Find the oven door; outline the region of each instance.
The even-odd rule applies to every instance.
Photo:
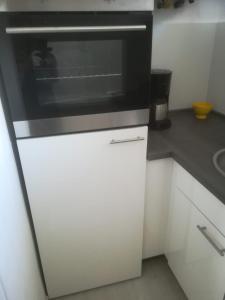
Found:
[[[47,21],[48,16],[44,15],[44,21],[38,26],[36,18],[33,26],[9,26],[5,28],[8,45],[6,48],[8,60],[7,66],[11,66],[11,71],[6,65],[4,78],[7,89],[10,109],[16,132],[18,137],[49,134],[96,129],[107,127],[120,127],[126,120],[125,115],[128,111],[127,119],[131,120],[131,115],[137,117],[137,111],[139,112],[138,121],[144,116],[146,124],[148,116],[146,112],[149,105],[150,81],[151,18],[140,18],[141,14],[136,15],[126,15],[125,21],[111,14],[107,18],[105,14],[90,17],[73,14],[73,19],[79,22],[72,21],[61,24],[60,20],[53,22],[52,13]],[[11,81],[7,82],[7,76],[11,77]],[[117,120],[122,118],[122,124]],[[110,119],[112,124],[106,124]],[[43,22],[45,26],[40,26]]]

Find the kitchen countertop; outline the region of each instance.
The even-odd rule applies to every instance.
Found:
[[[184,110],[180,111],[174,111],[170,113],[170,118],[172,122],[172,128],[162,131],[149,130],[148,148],[147,159],[149,160],[153,160],[171,157],[176,161],[221,201],[225,204],[225,179],[215,168],[212,161],[213,154],[222,148],[225,148],[225,117],[214,112],[210,114],[207,120],[202,121],[195,118],[192,110]]]

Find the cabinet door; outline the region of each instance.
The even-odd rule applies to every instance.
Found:
[[[164,254],[165,250],[165,241],[167,225],[168,211],[169,202],[170,196],[171,180],[173,161],[169,158],[167,159],[163,159],[147,162],[146,190],[145,203],[145,210],[144,233],[143,254],[143,258],[147,258],[155,256]]]
[[[178,280],[182,286],[183,278],[183,274],[185,255],[186,251],[187,239],[189,228],[191,215],[191,211],[192,207],[191,204],[182,192],[177,188],[174,185],[171,194],[168,223],[167,241],[166,248],[166,255],[170,266]]]
[[[225,238],[193,205],[188,234],[184,264],[184,289],[189,299],[194,300],[224,300],[225,292]]]
[[[197,209],[184,195],[178,188],[175,188],[172,195],[170,211],[168,236],[167,255],[168,261],[170,266],[189,299],[192,300],[223,300],[225,293],[225,257],[222,252],[219,254],[219,249],[225,249],[225,238]]]
[[[147,126],[137,128],[78,134],[19,140],[18,146],[27,189],[45,277],[48,291],[50,298],[72,293],[136,277],[141,275],[141,268],[143,235],[144,201],[146,158]],[[134,141],[138,137],[145,138]]]

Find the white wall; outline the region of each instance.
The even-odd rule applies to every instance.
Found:
[[[167,9],[155,10],[154,14],[157,18],[158,21],[173,23],[191,23],[195,22],[199,23],[204,22],[208,23],[210,22],[214,23],[217,22],[224,21],[225,17],[225,0],[195,0],[195,3],[191,4],[186,0],[186,4],[182,7],[178,9]]]
[[[208,88],[208,101],[212,102],[214,105],[214,109],[219,112],[225,114],[225,23],[219,23],[217,26],[216,36],[215,40],[215,44],[212,61],[211,67],[210,78]]]
[[[225,15],[225,0],[197,0],[191,6],[188,2],[183,8],[177,9],[168,9],[155,10],[154,15],[153,46],[152,68],[170,68],[173,72],[170,99],[170,109],[179,109],[191,107],[192,102],[199,101],[207,99],[208,85],[216,31],[216,24],[224,19]]]
[[[216,25],[211,23],[188,23],[190,24],[181,23],[179,24],[162,24],[155,27],[153,37],[153,55],[152,68],[170,68],[173,72],[170,96],[170,109],[181,109],[191,107],[192,102],[205,100],[207,96],[208,84],[212,54],[213,50]]]
[[[32,238],[24,203],[13,154],[7,130],[1,102],[0,100],[0,300],[44,300],[45,298],[44,292],[39,272]]]

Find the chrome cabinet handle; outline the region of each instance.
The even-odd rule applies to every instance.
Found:
[[[55,27],[7,27],[6,29],[6,33],[9,34],[25,34],[46,33],[57,33],[76,32],[103,32],[124,31],[145,31],[147,27],[145,26],[147,25],[127,25],[121,26],[123,25],[119,26],[75,26]]]
[[[221,256],[225,256],[225,248],[222,249],[218,247],[216,243],[214,241],[207,233],[207,228],[208,227],[204,226],[197,225],[198,230],[199,230],[208,241],[219,254]]]
[[[110,144],[114,144],[125,143],[129,142],[142,141],[146,139],[143,137],[141,137],[137,136],[139,137],[129,139],[117,140],[112,139],[110,143]]]

